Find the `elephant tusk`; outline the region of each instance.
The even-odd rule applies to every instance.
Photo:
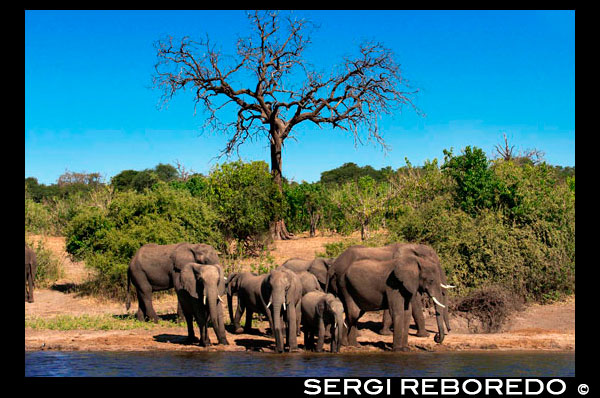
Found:
[[[444,305],[437,300],[433,295],[432,297],[431,297],[435,304],[443,308],[445,308],[445,305]]]
[[[223,302],[223,298],[222,300],[221,296],[217,296],[217,299],[222,302]]]
[[[283,306],[284,312],[286,310],[286,306],[285,302],[283,302]]]
[[[271,304],[271,300],[270,300],[267,305],[267,308],[271,306],[272,302]]]
[[[337,329],[337,322],[335,322],[334,325],[334,329]]]
[[[343,323],[345,328],[348,329],[348,327],[345,321]]]
[[[203,297],[203,304],[206,305],[206,302],[207,298],[205,294]]]
[[[451,285],[447,285],[440,283],[442,284],[440,284],[442,288],[449,289],[454,288],[457,286]]]

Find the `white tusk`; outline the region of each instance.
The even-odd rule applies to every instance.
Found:
[[[348,327],[345,321],[343,323],[345,328],[348,329]]]
[[[207,298],[205,294],[203,297],[203,304],[206,305],[206,302]]]
[[[283,302],[283,306],[284,312],[286,310],[286,306],[285,302]]]
[[[335,322],[334,325],[334,329],[338,328],[337,327],[337,322]]]
[[[431,297],[435,304],[443,308],[445,308],[445,305],[442,304],[433,296]]]
[[[267,308],[270,307],[271,303],[271,300],[270,300],[267,305]]]
[[[223,302],[223,298],[222,300],[221,296],[217,296],[218,300],[222,302]]]
[[[451,285],[447,285],[440,283],[442,284],[440,284],[442,288],[449,289],[454,288],[457,286]]]

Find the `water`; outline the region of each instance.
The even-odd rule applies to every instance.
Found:
[[[500,377],[504,376],[527,377],[567,377],[575,375],[575,352],[493,352],[411,353],[311,354],[278,354],[247,352],[127,352],[35,351],[25,353],[25,376],[239,376],[360,377]]]

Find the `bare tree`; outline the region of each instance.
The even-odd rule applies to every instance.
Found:
[[[284,18],[274,11],[258,11],[247,14],[253,29],[250,37],[238,39],[236,55],[229,57],[225,56],[206,38],[195,42],[188,37],[175,41],[171,36],[156,43],[158,61],[155,66],[154,87],[162,89],[162,98],[165,105],[179,90],[192,89],[195,100],[195,110],[199,103],[207,117],[204,127],[223,132],[230,138],[220,156],[233,154],[244,142],[264,136],[269,140],[272,177],[281,189],[282,177],[282,150],[285,140],[293,136],[293,128],[303,122],[311,122],[320,128],[327,127],[350,132],[356,143],[362,143],[360,132],[365,128],[367,140],[373,140],[387,149],[378,127],[378,118],[385,114],[390,114],[404,105],[409,105],[418,112],[411,99],[417,90],[410,91],[391,50],[378,43],[369,42],[361,45],[357,56],[344,58],[342,63],[327,76],[310,67],[302,55],[311,41],[307,30],[312,24],[304,19],[293,18],[291,14]],[[282,220],[275,220],[273,238],[286,239],[290,237]],[[235,117],[220,113],[231,106],[236,110]],[[222,121],[227,115],[229,122]]]

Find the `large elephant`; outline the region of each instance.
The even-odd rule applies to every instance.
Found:
[[[335,291],[344,305],[348,329],[346,337],[350,345],[357,346],[357,320],[367,311],[375,311],[389,308],[394,328],[393,335],[393,350],[408,351],[408,330],[411,313],[411,300],[419,292],[428,294],[435,304],[438,330],[434,340],[441,344],[445,335],[441,313],[444,306],[439,300],[442,296],[442,284],[439,269],[439,259],[431,247],[417,244],[401,244],[391,259],[367,258],[357,258],[356,253],[348,249],[339,256],[333,264],[328,287]]]
[[[166,290],[174,287],[172,275],[175,266],[180,268],[191,261],[200,264],[220,264],[217,252],[212,246],[205,244],[182,243],[165,245],[151,244],[143,245],[136,253],[129,264],[128,273],[126,310],[130,309],[130,283],[134,285],[137,293],[138,303],[137,319],[143,321],[148,317],[155,322],[158,322],[158,317],[152,305],[152,292]],[[178,305],[178,314],[183,315],[179,304]]]
[[[271,328],[275,337],[276,347],[276,351],[280,353],[284,351],[284,333],[290,352],[298,351],[297,338],[298,318],[301,314],[302,283],[297,274],[291,270],[286,268],[280,268],[271,271],[265,278],[261,286],[261,296],[268,301],[267,308],[269,308],[271,315]]]
[[[314,291],[308,293],[303,296],[301,301],[302,319],[302,325],[305,337],[304,340],[306,350],[314,349],[318,352],[322,352],[325,336],[325,332],[328,325],[330,327],[331,345],[331,352],[338,352],[342,341],[344,315],[342,302],[337,298],[331,294],[318,291]],[[318,336],[316,348],[314,344],[314,335]]]
[[[37,266],[37,260],[36,253],[25,242],[25,301],[32,303],[34,302],[34,293],[35,278]]]
[[[252,333],[252,317],[255,312],[267,316],[271,325],[270,312],[267,307],[268,298],[266,302],[262,295],[262,285],[268,274],[259,275],[249,272],[243,272],[229,274],[226,285],[228,306],[231,321],[234,326],[234,333]],[[232,301],[233,295],[237,295],[238,303],[235,317],[233,314],[233,305]],[[241,317],[245,310],[246,314],[246,321],[243,330],[240,324]]]
[[[200,344],[206,346],[210,345],[207,329],[209,318],[211,321],[219,344],[229,345],[226,336],[220,295],[225,291],[222,267],[216,264],[200,264],[191,262],[179,267],[175,266],[173,272],[173,282],[186,320],[188,331],[188,341],[192,343],[195,339],[193,323],[195,318],[200,331]]]
[[[370,247],[359,245],[349,247],[344,253],[344,260],[343,264],[348,265],[353,261],[360,259],[388,260],[393,258],[401,247],[410,244],[404,243],[395,243],[380,247]],[[431,256],[431,261],[438,263],[442,284],[442,296],[439,300],[445,306],[442,309],[442,314],[448,333],[451,330],[448,317],[447,298],[446,289],[454,287],[447,284],[447,279],[440,262],[433,248],[423,245],[422,255]],[[426,337],[430,334],[426,330],[421,297],[421,293],[417,292],[413,297],[411,301],[412,316],[415,322],[417,329],[417,336],[422,337]],[[392,325],[389,309],[384,311],[382,319],[382,328],[380,333],[384,335],[389,335],[393,333],[390,329]],[[335,287],[328,287],[328,291],[336,294]],[[344,265],[338,264],[339,267]]]
[[[299,258],[293,258],[289,259],[284,263],[281,266],[297,272],[307,271],[315,275],[320,284],[323,291],[325,291],[327,283],[327,277],[328,271],[336,258],[332,258],[317,257],[312,260],[307,260]]]

